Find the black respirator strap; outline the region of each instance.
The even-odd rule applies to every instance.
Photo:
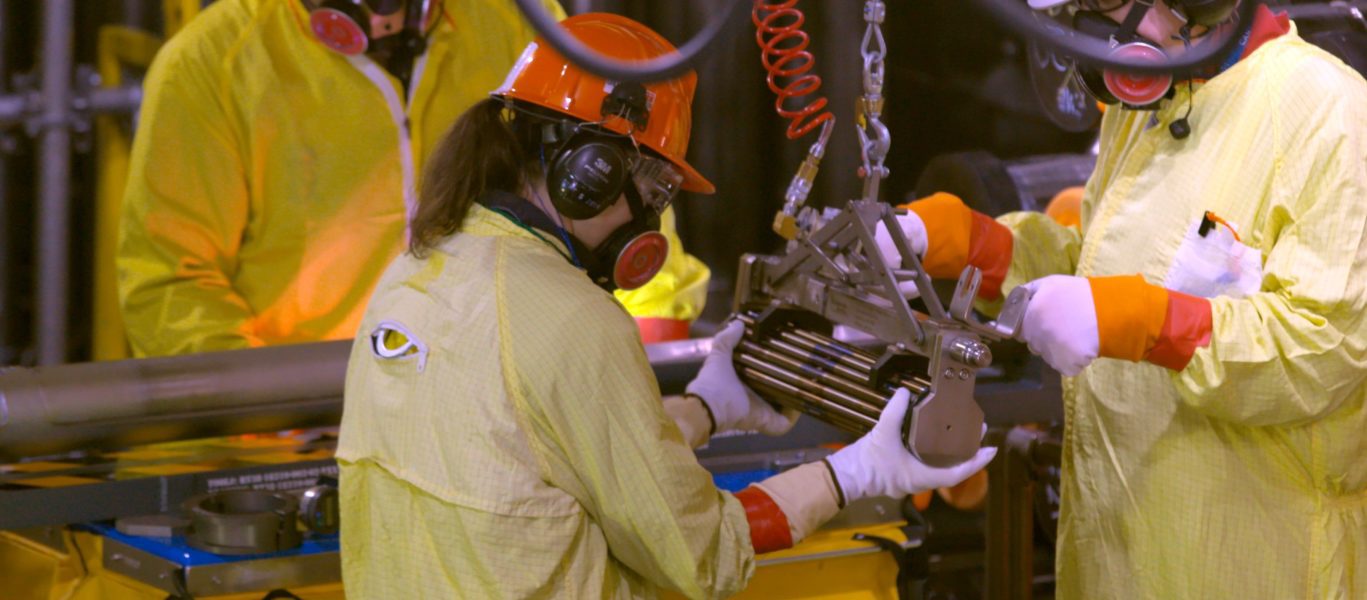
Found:
[[[400,81],[405,91],[411,93],[410,87],[416,58],[425,53],[430,32],[424,30],[429,4],[440,3],[440,0],[409,0],[404,7],[404,19],[401,31],[377,42],[382,43],[390,39],[389,43],[393,45],[386,63],[386,69]],[[445,4],[438,4],[443,12]]]
[[[1125,44],[1143,39],[1138,35],[1137,30],[1144,17],[1153,6],[1154,0],[1137,0],[1112,38],[1114,44]]]
[[[516,221],[520,225],[551,233],[563,230],[551,217],[530,202],[515,194],[496,190],[491,190],[479,198],[476,202],[484,207],[497,212]],[[574,253],[581,257],[581,262],[589,257],[591,253],[588,248],[571,235],[565,236],[573,248]]]

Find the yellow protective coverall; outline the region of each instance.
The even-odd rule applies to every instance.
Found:
[[[1207,209],[1240,226],[1244,243],[1261,251],[1265,263],[1261,291],[1240,299],[1212,298],[1212,338],[1180,373],[1150,364],[1101,359],[1065,384],[1065,443],[1057,569],[1059,598],[1367,598],[1367,387],[1367,84],[1352,70],[1292,32],[1273,40],[1195,91],[1190,138],[1175,141],[1167,126],[1187,109],[1187,87],[1156,113],[1111,109],[1103,118],[1098,165],[1086,188],[1081,230],[1059,226],[1043,214],[1014,213],[999,219],[1014,231],[1015,247],[1005,289],[1051,273],[1090,276],[1141,274],[1161,286],[1186,231]]]
[[[415,174],[452,123],[467,108],[496,88],[534,34],[507,0],[445,0],[445,12],[429,38],[428,52],[416,62],[413,91],[405,99],[400,82],[367,56],[349,58],[325,48],[308,30],[308,12],[300,0],[220,0],[208,8],[162,49],[149,73],[124,201],[117,264],[120,302],[134,355],[149,356],[353,337],[376,280],[405,243],[406,215],[415,207]],[[669,217],[667,235],[675,252],[657,281],[621,298],[637,316],[692,320],[702,308],[708,274],[705,265],[681,252]],[[547,7],[564,16],[555,0],[545,0]]]
[[[660,403],[658,388],[630,317],[552,246],[497,213],[475,205],[461,232],[447,239],[424,260],[401,255],[378,284],[349,363],[339,447],[343,576],[348,595],[363,598],[652,598],[660,586],[676,589],[693,598],[725,597],[743,588],[755,568],[749,526],[739,500],[717,489]],[[397,342],[378,350],[367,334],[378,329],[401,339]]]

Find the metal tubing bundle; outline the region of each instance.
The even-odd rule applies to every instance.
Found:
[[[769,335],[760,335],[756,330],[756,316],[752,313],[743,313],[737,316],[746,326],[746,334],[734,356],[737,372],[745,383],[765,398],[783,407],[795,409],[848,432],[862,434],[872,429],[891,396],[901,387],[913,393],[913,402],[930,390],[930,383],[921,378],[899,375],[875,389],[873,373],[879,357],[871,353],[821,334],[786,325]]]

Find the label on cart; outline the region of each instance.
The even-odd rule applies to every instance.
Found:
[[[253,473],[207,478],[205,491],[211,493],[225,490],[246,489],[273,491],[292,491],[305,489],[314,485],[320,476],[338,477],[338,467],[334,464],[330,465],[289,469],[259,473]]]

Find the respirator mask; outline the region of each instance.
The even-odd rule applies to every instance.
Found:
[[[1198,26],[1210,29],[1229,20],[1236,4],[1236,0],[1135,0],[1123,22],[1118,23],[1105,14],[1123,7],[1129,0],[1078,0],[1072,20],[1073,28],[1081,33],[1110,41],[1112,48],[1111,56],[1128,60],[1151,61],[1157,64],[1168,59],[1158,42],[1145,39],[1138,34],[1138,28],[1150,10],[1166,10],[1184,23],[1178,35],[1184,44],[1191,44],[1191,27]],[[1133,110],[1151,110],[1156,108],[1159,101],[1170,95],[1174,79],[1173,74],[1136,74],[1079,65],[1074,72],[1074,78],[1090,94],[1105,104],[1121,104]]]

